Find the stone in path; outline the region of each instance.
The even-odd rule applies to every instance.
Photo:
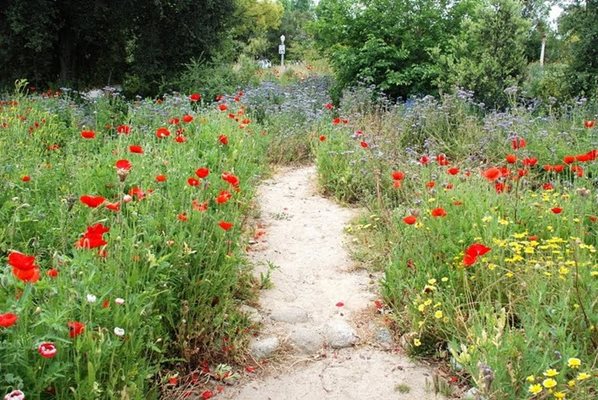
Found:
[[[269,272],[273,287],[261,293],[259,310],[262,316],[261,334],[250,343],[250,353],[256,359],[272,358],[258,373],[225,390],[219,399],[281,400],[319,399],[332,400],[358,400],[371,399],[382,400],[411,399],[424,400],[440,398],[430,392],[432,373],[430,369],[418,365],[398,353],[389,331],[367,320],[368,310],[373,308],[377,288],[365,271],[355,271],[345,244],[344,228],[357,214],[356,210],[344,208],[317,194],[315,183],[317,178],[314,166],[295,169],[285,169],[260,187],[258,201],[261,207],[261,218],[267,233],[261,238],[258,251],[249,253],[257,267],[256,274]]]

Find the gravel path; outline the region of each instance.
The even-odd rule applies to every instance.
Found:
[[[364,271],[354,271],[345,243],[344,228],[357,213],[318,195],[315,187],[316,177],[315,167],[303,167],[296,169],[285,169],[263,184],[260,190],[261,220],[267,233],[252,247],[251,256],[257,266],[257,274],[271,270],[272,288],[262,291],[259,310],[245,309],[263,324],[261,332],[250,345],[251,354],[257,360],[273,359],[261,373],[226,390],[225,399],[275,400],[324,399],[330,400],[375,399],[436,399],[432,387],[432,372],[429,368],[416,364],[401,353],[384,324],[384,315],[375,307],[377,279]]]

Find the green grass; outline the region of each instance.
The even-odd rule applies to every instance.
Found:
[[[595,180],[598,173],[598,161],[592,160],[565,165],[563,173],[547,172],[543,165],[563,164],[563,156],[583,154],[593,149],[595,132],[583,127],[584,110],[573,110],[568,118],[539,118],[520,110],[508,115],[465,113],[461,116],[429,103],[417,116],[423,123],[413,124],[414,114],[400,109],[372,111],[349,119],[348,125],[329,125],[324,142],[313,142],[321,188],[341,201],[356,202],[369,210],[347,229],[354,235],[354,256],[375,269],[384,269],[383,291],[386,302],[393,308],[397,329],[409,339],[409,352],[415,356],[443,358],[460,375],[491,399],[556,398],[590,399],[596,397],[598,334],[598,215]],[[507,119],[528,145],[515,151],[508,136],[513,133],[488,123]],[[470,245],[480,243],[491,249],[472,265],[465,265],[464,256]],[[492,166],[506,167],[512,172],[492,183],[482,174]],[[428,166],[417,162],[422,155],[434,156],[442,152],[448,155],[448,165],[438,165],[433,158]],[[523,165],[524,158],[538,157],[536,165]],[[506,164],[506,154],[516,154],[516,164]],[[434,217],[431,211],[442,207],[447,216]],[[406,177],[395,182],[392,171],[402,171]],[[571,170],[571,166],[583,167],[582,177]],[[407,224],[403,218],[414,215],[415,223]],[[579,367],[571,366],[576,358],[582,360]],[[505,191],[496,186],[497,182],[505,185]],[[459,168],[453,176],[448,169]],[[550,377],[553,368],[559,375]],[[530,392],[542,389],[535,397]],[[543,186],[551,182],[552,190]]]
[[[8,253],[15,250],[35,257],[41,276],[37,283],[24,283],[15,277],[8,266],[0,269],[0,314],[10,312],[19,316],[14,326],[0,329],[0,396],[16,388],[24,391],[28,399],[158,398],[157,374],[164,363],[193,367],[204,361],[229,361],[243,357],[243,345],[250,322],[236,310],[240,301],[252,295],[241,237],[254,192],[265,165],[268,140],[250,125],[243,129],[225,114],[237,111],[234,105],[225,113],[213,106],[198,109],[185,98],[167,98],[159,104],[148,100],[129,105],[117,99],[103,99],[87,105],[77,105],[63,98],[20,97],[0,107],[0,212],[0,256],[4,264]],[[103,236],[108,243],[98,249],[77,248],[75,244],[87,227],[100,222],[111,230]],[[92,209],[78,201],[81,195],[101,195],[109,202],[121,202],[117,213],[102,206]],[[41,342],[54,342],[58,352],[53,359],[42,358],[36,349]],[[210,173],[199,186],[190,186],[187,181],[199,167],[209,167]],[[118,178],[115,161],[127,158],[133,166],[123,181]],[[69,338],[68,321],[84,322],[85,331],[77,338]],[[223,205],[214,201],[221,191],[228,191],[233,197]],[[191,114],[194,121],[175,125],[169,119]],[[122,201],[136,186],[144,192],[143,198],[134,195],[131,202]],[[167,127],[172,135],[159,140],[155,133],[158,127]],[[236,187],[222,178],[224,172],[237,176],[240,182]],[[128,123],[131,134],[117,134],[115,126]],[[93,140],[83,139],[79,132],[91,129],[97,134]],[[144,154],[129,153],[129,145],[141,145]],[[225,231],[218,226],[219,220],[233,223],[232,229]],[[193,204],[208,203],[207,211],[197,211]],[[46,276],[51,267],[58,271],[57,278]],[[174,141],[178,129],[186,142]],[[227,135],[229,144],[220,143],[219,135]],[[124,329],[124,336],[115,335],[115,327]],[[155,181],[159,174],[167,176],[166,182]],[[115,304],[116,298],[124,299],[124,305]],[[94,302],[88,301],[88,295],[96,296]]]

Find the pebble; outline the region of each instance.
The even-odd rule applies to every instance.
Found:
[[[292,323],[300,323],[307,322],[309,318],[308,313],[304,310],[300,308],[294,307],[287,307],[285,308],[280,308],[275,310],[270,313],[270,318],[275,321],[281,322]]]
[[[329,346],[336,349],[353,346],[357,341],[358,337],[355,331],[345,320],[339,319],[333,319],[326,324],[325,333],[326,340]]]
[[[257,360],[261,359],[268,358],[279,348],[280,342],[278,338],[274,336],[271,336],[253,340],[250,344],[249,347],[250,354]]]
[[[323,346],[323,337],[319,332],[312,328],[296,327],[292,332],[289,337],[292,344],[297,350],[304,354],[314,354],[318,352]]]

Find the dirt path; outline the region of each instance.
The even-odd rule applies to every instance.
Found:
[[[285,169],[262,185],[259,194],[262,218],[266,231],[260,242],[253,246],[252,257],[263,274],[269,269],[265,264],[270,263],[272,287],[262,292],[259,311],[249,309],[263,324],[261,333],[251,345],[251,352],[255,359],[274,359],[263,372],[235,387],[227,389],[225,399],[276,400],[323,399],[335,400],[370,399],[434,399],[431,370],[415,364],[399,352],[383,322],[383,316],[375,307],[377,279],[364,271],[351,271],[352,263],[345,245],[344,228],[358,212],[340,206],[318,195],[315,188],[316,174],[314,166],[297,169]]]

